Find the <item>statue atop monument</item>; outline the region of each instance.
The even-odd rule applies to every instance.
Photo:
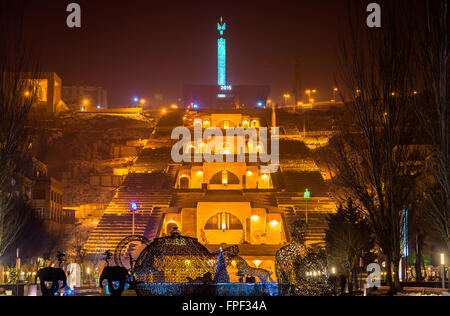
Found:
[[[223,20],[223,17],[220,17],[220,21],[218,23],[218,30],[221,36],[223,35],[225,30],[226,30],[226,24]]]

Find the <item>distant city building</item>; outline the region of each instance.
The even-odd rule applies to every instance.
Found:
[[[107,97],[107,91],[103,88],[99,86],[89,85],[66,85],[62,87],[62,97],[70,109],[77,111],[83,111],[90,112],[96,109],[104,109],[108,108]]]
[[[63,101],[61,97],[61,79],[56,73],[52,72],[45,72],[40,74],[30,73],[22,73],[21,76],[24,80],[38,81],[37,82],[36,86],[38,90],[37,93],[37,102],[33,106],[38,112],[42,112],[48,114],[52,114],[57,113],[68,110],[67,106]],[[24,95],[30,94],[30,91],[24,91]]]
[[[43,219],[47,227],[50,231],[54,231],[61,226],[60,225],[72,222],[72,214],[65,214],[63,211],[63,187],[62,183],[52,177],[48,176],[47,166],[43,163],[36,159],[33,159],[33,167],[31,179],[33,184],[31,190],[31,200],[30,202],[32,207],[40,218]]]

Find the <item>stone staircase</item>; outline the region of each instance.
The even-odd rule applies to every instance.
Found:
[[[312,211],[313,212],[308,212],[308,231],[306,239],[308,245],[314,244],[318,244],[324,246],[325,235],[328,227],[327,221],[327,217],[329,213],[316,212]],[[290,213],[285,213],[286,227],[288,229],[290,228],[291,224],[298,220],[306,220],[306,211],[301,213],[294,214]]]
[[[129,174],[109,205],[105,211],[103,216],[95,230],[91,233],[84,247],[88,256],[100,256],[107,250],[114,251],[118,243],[125,237],[132,235],[132,224],[133,216],[130,210],[130,204],[133,200],[138,206],[138,211],[135,212],[135,227],[134,234],[144,236],[151,240],[157,236],[159,232],[164,214],[162,209],[169,207],[172,195],[169,191],[159,191],[155,190],[161,182],[161,178],[164,174]],[[152,193],[156,191],[159,193]]]

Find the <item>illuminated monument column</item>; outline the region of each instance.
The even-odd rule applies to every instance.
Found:
[[[226,23],[223,22],[223,19],[224,18],[220,17],[220,21],[218,24],[219,37],[218,42],[218,85],[221,86],[226,86],[226,40],[223,36],[226,29]]]

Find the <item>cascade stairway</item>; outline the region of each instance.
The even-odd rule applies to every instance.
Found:
[[[130,204],[133,200],[138,206],[138,211],[135,212],[135,235],[142,235],[151,240],[156,237],[159,231],[163,216],[163,208],[169,207],[172,196],[170,192],[159,191],[155,190],[159,183],[163,174],[150,174],[129,174],[110,203],[105,211],[103,216],[95,230],[91,233],[84,247],[87,255],[92,255],[97,256],[101,255],[107,250],[114,251],[118,243],[126,237],[132,235],[132,215],[130,211]]]

